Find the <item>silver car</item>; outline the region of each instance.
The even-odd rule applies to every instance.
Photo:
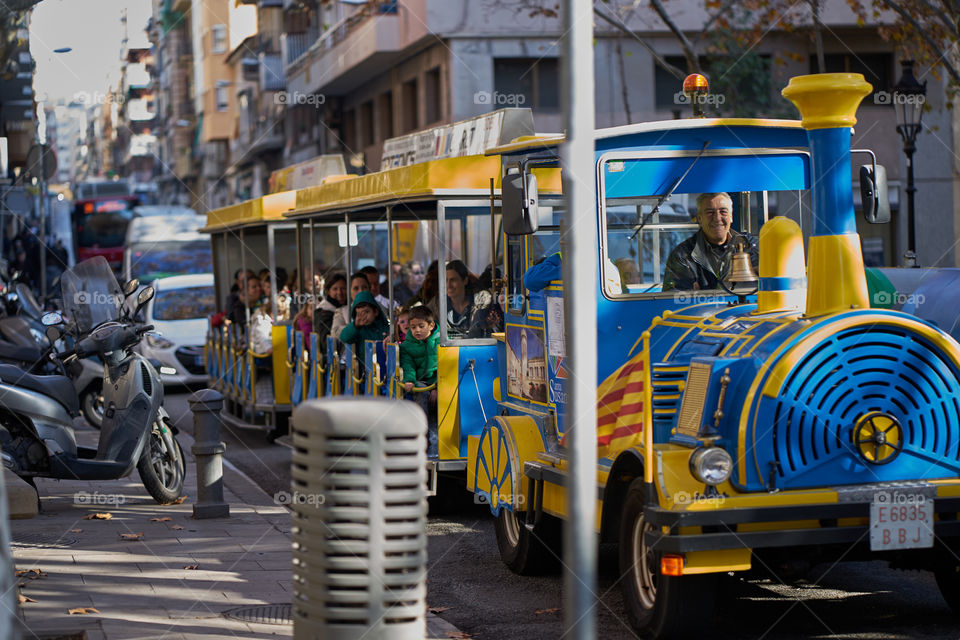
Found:
[[[208,324],[208,319],[215,311],[215,299],[213,274],[203,274],[176,276],[155,280],[152,284],[157,293],[145,309],[145,323],[155,325],[154,333],[160,335],[147,335],[140,348],[143,355],[154,363],[165,384],[183,384],[188,385],[205,383],[207,379],[204,360],[204,345]]]

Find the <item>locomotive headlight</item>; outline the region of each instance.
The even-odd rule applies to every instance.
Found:
[[[699,447],[692,453],[689,462],[691,472],[697,480],[711,486],[715,486],[724,482],[730,477],[732,470],[732,458],[726,450],[720,447]]]

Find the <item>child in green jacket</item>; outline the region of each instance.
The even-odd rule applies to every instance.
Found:
[[[382,310],[371,293],[367,291],[360,291],[353,300],[351,311],[352,321],[343,328],[338,339],[345,344],[351,344],[357,349],[362,349],[365,340],[383,340],[389,332],[389,326]]]
[[[403,370],[404,389],[421,407],[427,415],[428,423],[428,458],[438,458],[438,429],[436,417],[436,389],[426,392],[412,392],[414,386],[422,387],[434,384],[437,380],[437,347],[439,340],[439,333],[432,311],[425,304],[410,308],[407,334],[400,346],[400,364]]]

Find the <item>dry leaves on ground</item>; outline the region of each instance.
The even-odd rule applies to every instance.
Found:
[[[34,569],[23,569],[15,571],[15,577],[23,577],[28,578],[32,580],[42,577],[46,577],[49,575],[45,572],[44,572],[38,568]]]
[[[143,537],[144,533],[140,532],[138,533],[120,533],[120,539],[128,541],[135,541],[139,540]]]
[[[557,608],[550,608],[538,610],[535,611],[535,615],[539,615],[559,612],[561,610],[558,606]]]
[[[76,528],[69,531],[72,533],[80,533],[84,530],[80,528]]]
[[[186,494],[177,498],[177,499],[167,503],[164,504],[168,505],[177,505],[182,504],[187,498]]]
[[[94,607],[80,607],[76,608],[68,609],[69,615],[80,615],[94,613],[100,613],[99,610]]]
[[[173,525],[171,528],[178,531],[181,530],[183,530],[183,526],[177,525]]]
[[[106,512],[108,513],[96,513],[90,514],[83,516],[82,520],[108,520],[113,518],[112,513]]]
[[[467,632],[459,631],[449,631],[446,633],[446,637],[460,640],[464,640],[469,639],[475,637]]]
[[[170,521],[173,519],[170,517],[153,517],[155,518],[150,518],[150,522],[165,522]]]
[[[34,603],[38,602],[36,600],[26,596],[22,594],[18,594],[18,601],[20,604],[27,603]]]
[[[428,610],[429,612],[434,614],[438,614],[451,609],[452,608],[447,606],[435,607],[429,607],[428,605]]]
[[[198,563],[193,565],[188,565],[184,566],[185,571],[186,570],[197,570],[199,567]]]

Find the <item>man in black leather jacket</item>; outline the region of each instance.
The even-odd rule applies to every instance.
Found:
[[[697,220],[700,226],[698,232],[674,248],[667,261],[664,277],[663,290],[702,290],[717,289],[720,275],[724,273],[738,245],[738,238],[743,238],[749,247],[751,263],[756,271],[758,267],[758,248],[755,238],[732,230],[732,199],[728,193],[702,193],[697,199]]]

